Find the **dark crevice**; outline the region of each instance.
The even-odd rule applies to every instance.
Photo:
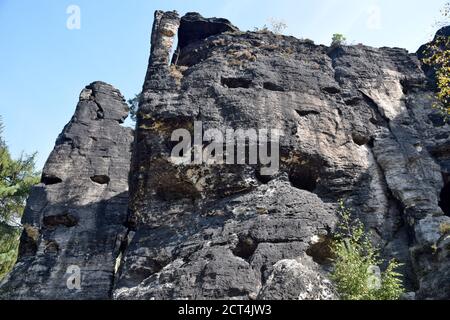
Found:
[[[47,216],[43,218],[43,225],[47,228],[55,228],[59,226],[64,226],[68,228],[69,228],[73,227],[77,225],[79,220],[75,217],[72,215],[68,213],[63,213],[65,214],[51,216]]]
[[[221,34],[225,32],[231,32],[238,31],[238,28],[232,25],[230,21],[222,18],[204,18],[199,13],[190,12],[181,18],[180,25],[178,32],[178,44],[179,48],[183,49],[190,44],[198,42],[212,36]]]
[[[41,179],[41,183],[45,184],[46,185],[52,185],[61,183],[63,180],[61,178],[51,175],[43,175]]]
[[[318,172],[309,166],[305,165],[303,166],[299,166],[291,169],[289,173],[289,180],[294,187],[311,192],[312,192],[316,189],[319,176],[318,177]]]
[[[323,91],[330,94],[337,94],[341,92],[340,88],[336,86],[326,86],[328,87],[323,87],[322,90]]]
[[[239,238],[239,242],[233,250],[233,254],[243,259],[248,261],[253,255],[258,245],[258,244],[255,240],[248,236],[243,236]]]
[[[133,231],[129,228],[128,228],[125,233],[123,237],[120,241],[120,244],[118,252],[115,261],[113,278],[112,279],[112,280],[109,294],[111,298],[113,296],[113,292],[116,284],[122,271],[124,258],[125,258],[125,253],[128,247],[130,240],[130,232]],[[118,261],[119,265],[117,266]]]
[[[295,110],[298,115],[302,117],[304,117],[310,115],[318,115],[321,113],[315,110]]]
[[[428,115],[428,118],[434,127],[442,127],[446,125],[446,123],[445,119],[443,115],[437,112],[433,112]]]
[[[263,84],[263,88],[267,90],[280,92],[284,92],[286,90],[281,86],[271,82],[264,82]]]
[[[110,182],[110,178],[106,175],[95,175],[89,178],[94,182],[98,184],[108,184]]]
[[[409,90],[407,89],[409,89],[407,84],[406,79],[401,79],[400,82],[402,89],[403,94],[406,95],[407,95]]]
[[[18,256],[20,257],[31,256],[35,256],[38,248],[38,244],[39,232],[36,227],[30,226],[25,226],[21,236],[20,239],[19,252]]]
[[[246,88],[246,89],[250,88],[251,84],[252,84],[252,80],[244,78],[221,78],[221,84],[226,87],[231,88]]]
[[[255,172],[255,176],[258,181],[263,184],[267,184],[274,179],[274,176],[268,175],[262,175],[261,173],[261,169],[257,169]]]
[[[229,299],[231,298],[241,297],[245,296],[244,297],[248,296],[249,292],[246,290],[245,290],[238,288],[229,288],[227,291],[227,296]]]
[[[447,182],[444,187],[441,191],[440,196],[440,200],[439,205],[443,211],[446,216],[450,216],[450,182]]]
[[[360,146],[367,145],[371,140],[370,136],[364,135],[361,133],[356,132],[352,133],[352,139],[354,143]]]
[[[104,119],[104,111],[100,104],[97,101],[93,100],[93,101],[96,105],[98,109],[97,112],[97,120]]]
[[[268,279],[270,274],[267,266],[265,265],[264,265],[260,268],[261,282],[263,284],[265,284],[267,280]]]
[[[364,100],[375,113],[377,117],[377,119],[376,119],[372,117],[370,120],[370,122],[376,125],[381,125],[386,126],[390,123],[390,119],[389,119],[383,115],[380,111],[377,103],[368,95],[361,90],[357,90],[362,94]]]
[[[351,106],[355,106],[361,103],[361,98],[359,97],[350,97],[352,98],[345,99],[344,102],[346,105]]]

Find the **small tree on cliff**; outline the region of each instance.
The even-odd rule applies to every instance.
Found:
[[[350,212],[341,200],[338,211],[340,218],[331,248],[334,256],[332,277],[339,295],[342,300],[398,300],[404,291],[401,279],[401,275],[396,271],[400,265],[395,260],[391,260],[384,272],[380,272],[380,266],[385,262],[380,259],[378,251],[372,244],[370,240],[365,233],[364,227],[360,221],[356,219],[352,219]]]
[[[332,37],[331,47],[335,47],[339,46],[347,44],[346,43],[346,38],[343,34],[335,33]]]
[[[436,78],[437,92],[436,96],[439,101],[434,107],[443,115],[445,121],[448,122],[450,117],[450,37],[448,36],[440,35],[435,38],[427,47],[424,54],[423,62],[436,70]],[[450,24],[450,3],[447,3],[442,10],[443,20],[439,24]]]
[[[8,272],[14,263],[16,258],[20,228],[19,220],[23,213],[26,199],[32,186],[39,182],[39,175],[35,169],[35,155],[27,156],[22,156],[17,160],[12,159],[7,147],[6,143],[2,137],[3,123],[0,117],[0,280]]]
[[[287,27],[287,25],[284,21],[277,19],[273,18],[269,18],[270,29],[273,33],[278,34],[282,34]]]

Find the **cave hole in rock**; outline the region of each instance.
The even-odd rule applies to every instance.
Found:
[[[64,226],[68,228],[72,227],[77,226],[79,219],[68,213],[65,213],[60,215],[47,216],[43,218],[43,225],[48,228],[55,228],[59,226]]]
[[[106,175],[95,175],[89,178],[94,182],[98,184],[103,184],[101,185],[108,184],[110,182],[110,178]]]
[[[323,91],[330,94],[336,94],[341,92],[340,88],[336,86],[325,86],[327,87],[323,87],[322,90]]]
[[[263,88],[267,90],[280,92],[284,92],[286,90],[281,86],[280,85],[270,82],[264,82],[263,84]]]
[[[318,173],[315,169],[310,166],[304,165],[305,166],[300,166],[292,168],[289,173],[289,180],[294,187],[311,192],[315,190],[317,186],[318,177]]]
[[[260,168],[255,171],[255,176],[258,181],[263,184],[267,184],[274,179],[274,176],[272,175],[264,175],[261,173],[261,169]]]
[[[361,103],[362,99],[361,98],[356,96],[357,97],[351,97],[344,100],[344,103],[349,106],[356,106]]]
[[[255,240],[248,236],[241,236],[243,237],[239,237],[239,241],[235,248],[233,250],[233,254],[245,260],[249,260],[253,255],[258,245],[258,244]]]
[[[247,89],[251,87],[252,81],[249,79],[237,77],[235,78],[226,78],[222,77],[221,80],[222,85],[229,88],[245,88]]]
[[[297,114],[301,117],[305,117],[309,115],[318,115],[321,113],[315,110],[295,110]]]
[[[36,240],[35,240],[31,237],[25,232],[21,236],[19,249],[19,255],[20,257],[25,256],[35,256],[38,248],[38,244]]]
[[[52,175],[43,175],[41,179],[41,183],[42,183],[46,185],[53,185],[58,184],[62,182],[62,179],[56,176]]]
[[[446,216],[450,216],[450,182],[447,182],[442,190],[440,194],[440,200],[439,205],[443,211]]]
[[[361,133],[356,132],[352,133],[352,138],[353,142],[359,146],[361,146],[365,145],[369,143],[371,139],[370,136],[362,134],[362,133]]]

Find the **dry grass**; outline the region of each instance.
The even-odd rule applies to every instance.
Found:
[[[228,64],[232,66],[241,66],[245,64],[243,63],[250,62],[255,62],[257,59],[257,54],[247,49],[242,49],[238,50],[234,49],[228,50],[228,54],[232,57],[232,59],[228,61]]]
[[[443,236],[444,235],[448,233],[450,233],[450,223],[442,223],[439,228],[440,228],[440,232]]]
[[[35,227],[27,224],[23,226],[26,233],[29,238],[33,239],[33,241],[37,241],[39,238],[39,230]]]
[[[212,41],[212,44],[215,46],[225,46],[227,44],[225,40],[226,39],[221,38],[220,39],[216,39]]]

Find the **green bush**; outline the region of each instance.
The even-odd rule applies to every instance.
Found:
[[[35,169],[35,155],[29,156],[22,156],[17,160],[12,158],[5,141],[2,136],[3,130],[3,124],[0,116],[0,280],[10,271],[16,260],[19,241],[19,235],[21,230],[21,226],[19,222],[25,207],[25,202],[32,186],[39,182],[40,178],[40,174]]]
[[[11,269],[16,261],[17,257],[17,250],[19,243],[20,232],[20,228],[12,227],[2,223],[0,223],[0,281],[4,278]]]
[[[346,38],[343,34],[335,33],[337,34],[333,34],[332,39],[331,46],[334,47],[344,45],[346,44]]]
[[[374,248],[366,234],[362,223],[356,219],[352,219],[350,212],[341,200],[338,212],[341,218],[336,231],[331,247],[333,255],[333,269],[331,278],[335,285],[340,298],[344,300],[397,300],[404,292],[401,279],[401,275],[396,271],[400,264],[394,260],[390,261],[386,269],[377,276],[373,271],[379,270],[384,261],[380,260],[378,249]]]
[[[436,72],[436,80],[437,90],[436,97],[439,102],[434,104],[434,106],[441,114],[445,122],[450,122],[450,37],[441,35],[436,37],[432,42],[427,45],[423,53],[424,55],[422,62],[433,68]],[[436,22],[436,26],[442,27],[450,25],[450,2],[446,2],[441,11],[442,15],[441,20]]]
[[[426,56],[423,60],[424,63],[432,67],[436,70],[436,79],[438,90],[436,96],[440,103],[436,103],[434,106],[442,115],[445,121],[449,123],[450,117],[450,37],[439,36],[431,43],[427,47],[425,53]]]

